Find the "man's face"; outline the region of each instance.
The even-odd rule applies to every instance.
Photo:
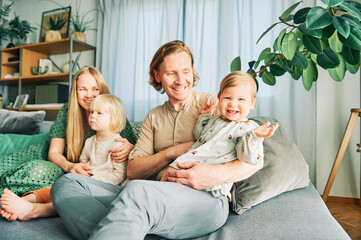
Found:
[[[159,67],[159,71],[154,70],[155,77],[157,82],[162,84],[164,90],[168,96],[171,106],[181,103],[186,103],[190,99],[193,94],[193,69],[192,65],[191,58],[186,52],[180,52],[178,53],[173,53],[165,57],[162,63]]]

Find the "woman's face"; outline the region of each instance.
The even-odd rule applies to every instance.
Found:
[[[80,75],[77,81],[77,99],[79,104],[85,111],[89,112],[91,102],[93,101],[95,97],[99,96],[101,94],[97,82],[93,76],[88,72],[87,72]]]
[[[193,69],[192,65],[191,58],[186,52],[181,52],[177,53],[173,53],[165,57],[162,63],[159,67],[159,71],[154,71],[155,75],[156,81],[161,83],[164,90],[167,94],[171,105],[172,106],[182,103],[186,103],[190,99],[193,94]]]

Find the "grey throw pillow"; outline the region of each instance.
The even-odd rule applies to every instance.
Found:
[[[309,172],[309,168],[300,151],[291,139],[287,135],[284,129],[280,126],[272,137],[264,139],[264,167],[256,173],[247,179],[235,183],[232,190],[233,205],[233,209],[236,213],[241,214],[248,209],[262,202],[278,195],[284,192],[308,186],[310,182],[308,172]],[[272,118],[260,117],[250,118],[255,121],[260,125],[268,121],[273,124],[277,121]]]
[[[44,111],[22,112],[0,109],[0,133],[5,133],[28,134],[35,134],[39,133],[40,127],[44,119],[46,112]]]

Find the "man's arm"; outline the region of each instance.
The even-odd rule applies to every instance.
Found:
[[[181,144],[174,146],[168,148],[153,155],[147,156],[137,157],[133,159],[128,161],[127,175],[129,179],[148,179],[154,176],[178,157],[188,151],[188,150],[195,142],[189,142],[187,143]]]
[[[179,170],[173,169],[167,171],[167,176],[165,180],[180,183],[196,189],[198,190],[207,189],[219,184],[226,183],[231,183],[239,181],[246,179],[251,176],[263,167],[263,161],[255,165],[250,165],[238,160],[236,160],[223,164],[211,165],[203,163],[195,162],[190,162],[180,163],[178,166],[183,169]]]

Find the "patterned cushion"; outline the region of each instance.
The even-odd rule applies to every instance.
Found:
[[[142,122],[130,122],[130,124],[133,129],[133,131],[137,139],[138,139],[140,130],[141,130],[142,124]]]

